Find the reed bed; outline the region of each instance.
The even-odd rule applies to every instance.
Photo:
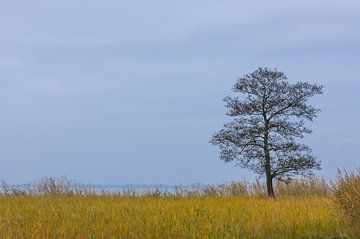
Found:
[[[170,191],[155,189],[140,192],[130,187],[115,192],[94,190],[90,187],[77,184],[65,178],[45,178],[21,188],[10,186],[3,181],[0,193],[0,238],[137,238],[228,238],[261,239],[330,239],[359,238],[357,231],[358,214],[354,217],[348,214],[358,207],[359,177],[348,175],[333,185],[328,184],[325,180],[317,178],[298,179],[285,183],[279,182],[275,185],[276,199],[267,198],[265,185],[259,181],[251,183],[245,181],[223,184],[199,186],[191,188],[177,187]]]
[[[339,172],[338,180],[334,185],[334,198],[337,206],[340,212],[343,216],[348,228],[350,229],[349,232],[353,238],[360,238],[360,169],[355,173]]]
[[[252,196],[228,197],[192,197],[187,198],[167,197],[143,197],[89,196],[0,196],[0,238],[160,238],[243,238],[254,239],[341,238],[343,231],[341,222],[334,208],[332,199],[327,197],[285,197],[274,200]]]
[[[173,187],[169,190],[165,190],[160,188],[156,188],[141,190],[126,186],[115,191],[103,189],[95,189],[90,185],[79,184],[64,177],[58,178],[43,178],[36,182],[28,184],[22,187],[16,187],[8,185],[4,180],[0,188],[0,195],[15,196],[37,196],[41,195],[54,196],[94,196],[98,195],[107,196],[134,197],[218,197],[241,196],[246,196],[267,197],[267,191],[265,183],[258,180],[254,182],[240,181],[220,184],[196,185],[191,187],[177,186]],[[276,195],[281,197],[286,196],[327,196],[331,195],[333,191],[331,186],[322,178],[312,177],[314,178],[296,179],[286,183],[282,182],[277,182],[274,187]]]

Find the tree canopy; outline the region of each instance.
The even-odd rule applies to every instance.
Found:
[[[273,184],[273,179],[285,181],[289,180],[296,175],[310,175],[313,169],[320,169],[320,163],[312,153],[311,149],[306,145],[297,141],[313,131],[305,126],[305,121],[312,121],[320,110],[307,103],[308,99],[318,94],[322,94],[323,86],[305,82],[289,83],[286,76],[283,72],[266,68],[258,68],[257,70],[238,79],[232,90],[239,95],[234,97],[229,96],[224,99],[227,110],[227,115],[234,119],[230,122],[225,124],[223,129],[215,133],[210,143],[220,147],[220,158],[226,162],[235,161],[238,166],[249,169],[258,174],[266,177],[268,194],[274,197]]]

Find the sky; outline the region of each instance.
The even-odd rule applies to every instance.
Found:
[[[315,173],[327,179],[335,179],[338,169],[354,170],[359,167],[360,125],[360,66],[360,1],[280,0],[265,1],[213,0],[152,1],[90,0],[0,0],[0,178],[12,183],[25,183],[45,177],[65,176],[78,182],[122,184],[171,184],[216,183],[255,178],[252,173],[219,160],[217,147],[208,143],[214,133],[229,121],[222,99],[229,94],[238,77],[253,71],[259,66],[279,69],[286,73],[290,82],[305,81],[325,85],[324,94],[311,99],[311,103],[322,110],[317,119],[308,125],[314,132],[305,140],[322,162],[322,170]]]

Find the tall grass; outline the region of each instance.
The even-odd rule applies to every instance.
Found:
[[[0,238],[134,238],[233,238],[256,239],[341,239],[344,231],[342,220],[335,208],[335,202],[330,194],[329,186],[323,179],[294,180],[288,184],[278,183],[275,187],[279,196],[276,200],[267,198],[265,185],[259,181],[252,183],[243,181],[224,184],[202,186],[191,188],[178,187],[171,191],[163,191],[155,189],[144,192],[139,192],[131,188],[125,188],[117,192],[101,191],[95,191],[88,187],[77,184],[65,178],[45,178],[20,189],[9,185],[3,182],[0,198]]]
[[[287,183],[281,182],[277,182],[275,187],[275,191],[276,195],[285,196],[328,196],[332,194],[332,192],[331,185],[324,179],[322,178],[313,177],[309,178],[296,179]]]
[[[81,185],[72,181],[65,177],[56,178],[46,177],[36,182],[24,185],[21,187],[11,186],[3,180],[1,183],[0,195],[11,195],[15,196],[19,195],[26,196],[45,195],[58,196],[74,196],[91,195],[97,193],[90,188],[90,187],[85,185]]]
[[[127,238],[228,238],[271,239],[336,238],[342,230],[340,221],[332,207],[333,200],[325,197],[286,197],[275,200],[256,197],[225,197],[165,198],[139,197],[135,198],[107,196],[88,196],[84,197],[64,196],[1,196],[0,201],[0,238]]]
[[[164,190],[156,188],[145,190],[139,190],[129,187],[125,187],[116,191],[111,191],[104,189],[99,190],[94,188],[89,185],[78,184],[64,177],[60,178],[43,178],[36,182],[27,185],[21,188],[12,186],[3,181],[1,187],[0,194],[7,195],[13,195],[34,196],[38,195],[55,196],[87,196],[96,195],[111,196],[134,197],[218,197],[241,196],[250,196],[267,197],[267,191],[265,183],[259,181],[251,182],[243,181],[220,184],[200,185],[194,186],[190,188],[186,187],[177,186],[169,190]],[[331,186],[323,179],[314,177],[305,179],[296,179],[287,183],[277,182],[275,185],[275,191],[277,196],[327,196],[331,194]]]
[[[344,215],[347,223],[349,227],[354,238],[360,238],[360,170],[358,170],[357,173],[346,173],[348,172],[343,173],[339,172],[338,179],[334,185],[334,190],[335,200],[339,208]]]

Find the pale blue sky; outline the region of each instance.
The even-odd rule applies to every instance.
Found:
[[[250,173],[218,160],[218,149],[208,143],[213,133],[228,121],[222,98],[228,95],[238,76],[251,72],[259,66],[275,67],[287,74],[290,81],[308,81],[325,85],[325,94],[312,100],[322,111],[317,120],[309,125],[314,131],[307,141],[323,164],[323,169],[317,173],[327,178],[335,178],[337,168],[353,169],[359,167],[360,127],[360,78],[360,3],[356,1],[285,0],[271,1],[189,1],[169,1],[69,0],[41,1],[0,0],[0,177],[12,183],[28,182],[44,176],[67,176],[78,181],[96,183],[162,183],[166,184],[213,183],[253,177]]]

